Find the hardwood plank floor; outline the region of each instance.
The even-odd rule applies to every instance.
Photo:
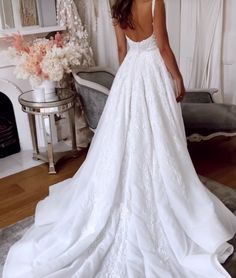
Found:
[[[57,165],[58,174],[54,175],[48,175],[48,168],[46,163],[39,166],[32,168],[5,178],[0,179],[0,228],[5,227],[29,216],[34,214],[35,208],[38,201],[44,198],[48,195],[48,190],[49,186],[73,176],[84,160],[88,150],[83,150],[77,158],[73,158],[62,161]],[[189,143],[188,146],[191,157],[196,170],[200,174],[232,187],[236,189],[236,138],[229,138],[219,137],[208,141],[197,143]]]
[[[58,174],[54,175],[48,175],[48,164],[43,164],[10,176],[0,179],[0,228],[5,227],[29,216],[34,214],[35,208],[38,201],[46,197],[48,193],[49,186],[56,183],[69,178],[73,176],[80,166],[84,160],[87,154],[87,149],[80,152],[79,157],[69,159],[59,162],[57,166]]]
[[[202,175],[212,179],[236,189],[236,137],[227,138],[223,137],[219,137],[208,141],[204,141],[197,143],[190,143],[188,147],[194,165],[197,172]]]

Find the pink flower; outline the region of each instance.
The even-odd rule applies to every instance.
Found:
[[[64,43],[63,45],[63,40],[61,34],[58,32],[57,32],[54,39],[54,43],[55,43],[57,47],[63,47]]]
[[[19,52],[27,52],[27,53],[29,52],[29,48],[23,37],[20,33],[18,33],[13,35],[12,46]]]
[[[26,79],[29,78],[30,82],[34,85],[38,84],[44,80],[47,79],[54,81],[60,81],[64,75],[70,73],[72,67],[81,64],[81,51],[79,47],[70,42],[64,42],[64,40],[60,33],[56,33],[55,38],[48,39],[42,38],[38,38],[32,41],[25,41],[23,37],[18,33],[13,36],[12,43],[13,48],[9,48],[9,53],[12,53],[13,57],[16,58],[17,63],[15,72],[18,78]]]

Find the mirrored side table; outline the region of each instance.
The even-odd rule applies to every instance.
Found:
[[[72,90],[63,88],[56,88],[56,94],[44,94],[44,92],[39,92],[31,91],[23,93],[19,97],[19,101],[22,106],[22,110],[28,114],[33,146],[33,159],[39,159],[45,161],[49,163],[49,174],[56,174],[55,166],[56,162],[63,157],[73,155],[71,156],[76,156],[77,152],[76,144],[75,121],[75,110],[74,112],[75,100],[76,94]],[[60,152],[54,152],[52,132],[52,124],[55,114],[59,114],[64,112],[68,112],[72,144],[72,148],[70,151]],[[47,150],[46,154],[39,152],[36,126],[35,115],[39,115],[42,117],[45,140]]]

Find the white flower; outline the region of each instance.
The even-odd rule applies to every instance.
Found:
[[[63,77],[65,73],[70,73],[71,71],[71,67],[82,64],[80,62],[81,58],[80,49],[71,44],[69,44],[62,48],[57,47],[54,45],[50,51],[46,54],[41,63],[41,67],[43,71],[47,76],[48,74],[49,79],[55,81],[60,81]]]
[[[72,70],[72,68],[79,65],[86,66],[90,63],[86,57],[89,50],[83,46],[83,42],[81,40],[80,44],[71,41],[67,42],[60,40],[56,40],[40,39],[36,39],[30,42],[26,42],[21,36],[16,36],[16,42],[18,42],[17,47],[8,47],[8,54],[13,61],[16,65],[15,72],[17,78],[22,79],[29,79],[30,83],[34,85],[40,84],[43,80],[48,79],[52,81],[58,81],[62,80],[65,74],[69,74]]]

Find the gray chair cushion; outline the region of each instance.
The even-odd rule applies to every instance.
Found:
[[[206,91],[207,92],[201,91],[186,91],[186,94],[182,102],[183,103],[213,103],[213,101],[212,97],[210,93]]]
[[[95,129],[96,129],[97,125],[102,113],[108,96],[100,92],[93,89],[88,88],[84,86],[81,86],[76,84],[76,89],[78,93],[79,91],[79,97],[84,110],[84,114],[88,124],[90,128]]]
[[[81,71],[77,73],[79,77],[88,81],[90,81],[101,85],[105,87],[110,90],[114,79],[114,76],[111,74],[107,72],[103,71],[91,72]]]
[[[200,134],[206,136],[213,133],[219,132],[232,133],[236,133],[236,105],[232,105],[211,103],[183,103],[181,104],[184,123],[185,125],[186,135],[189,136],[194,133]]]
[[[87,122],[90,128],[96,129],[100,118],[107,100],[108,95],[98,89],[90,88],[88,83],[88,85],[84,85],[80,84],[75,80],[75,86],[82,105]],[[91,72],[80,70],[77,74],[80,78],[84,80],[89,81],[95,84],[98,84],[104,87],[109,91],[111,88],[114,79],[114,75],[106,71],[101,70],[95,71],[89,71]]]

